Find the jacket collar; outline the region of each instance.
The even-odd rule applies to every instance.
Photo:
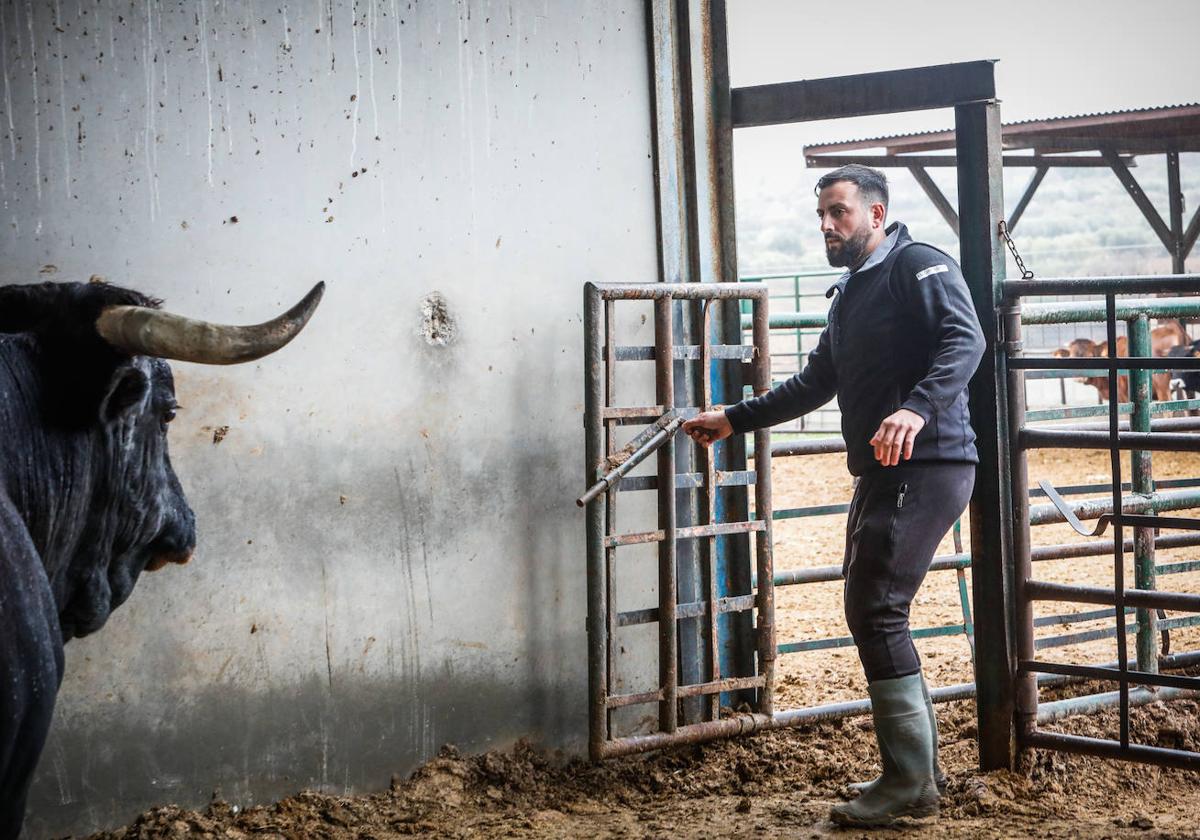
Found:
[[[839,278],[825,293],[826,298],[832,297],[834,292],[843,293],[847,283],[852,276],[871,270],[884,261],[900,242],[912,241],[904,223],[895,222],[886,228],[887,235],[871,254],[861,267],[855,270],[847,270]]]

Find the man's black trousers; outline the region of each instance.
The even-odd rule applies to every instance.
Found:
[[[846,618],[869,683],[911,675],[920,671],[920,661],[909,633],[909,607],[928,570],[938,544],[968,504],[974,483],[975,464],[952,462],[924,462],[879,468],[859,477],[848,515],[843,573],[845,578],[844,601]]]

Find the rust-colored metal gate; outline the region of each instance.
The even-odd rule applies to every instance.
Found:
[[[591,488],[578,502],[587,505],[587,556],[590,755],[596,759],[728,735],[756,728],[771,718],[776,649],[773,614],[770,466],[770,430],[754,433],[754,470],[717,471],[713,451],[697,446],[700,471],[677,473],[673,441],[682,420],[712,406],[713,362],[733,360],[756,395],[770,389],[767,288],[758,284],[657,284],[587,284],[584,291],[586,482]],[[613,640],[619,627],[651,623],[658,624],[658,687],[652,691],[618,694]],[[658,603],[656,608],[622,610],[616,600],[622,548],[650,543],[658,544]],[[752,593],[719,596],[717,538],[754,534],[758,588]],[[722,674],[718,627],[720,615],[753,610],[756,661],[753,673]],[[613,404],[617,366],[624,362],[654,360],[656,405],[620,406]],[[753,338],[751,345],[713,343],[710,313],[715,302],[752,300]],[[654,346],[617,346],[617,313],[627,301],[654,301]],[[617,498],[622,492],[657,490],[657,529],[633,533],[617,532]],[[680,683],[678,621],[689,618],[703,618],[704,678],[700,683]],[[676,542],[697,539],[705,599],[678,603]],[[651,733],[615,737],[614,710],[641,704],[657,704],[657,729]],[[754,516],[735,521],[719,520],[718,488],[754,487]],[[698,363],[699,405],[676,404],[675,362]],[[673,326],[676,306],[700,306],[698,345],[677,344]],[[699,524],[679,526],[676,513],[676,488],[697,488]],[[754,713],[721,718],[719,704],[721,692],[753,692]],[[701,721],[680,724],[680,699],[703,697]],[[617,447],[616,427],[627,424],[649,424],[625,446]],[[657,453],[657,474],[633,477],[626,474],[653,453]]]

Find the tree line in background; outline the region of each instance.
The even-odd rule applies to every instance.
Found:
[[[1049,171],[1015,230],[1014,237],[1028,267],[1041,276],[1072,276],[1171,273],[1170,257],[1111,170],[1099,168],[1059,169]],[[821,171],[803,170],[788,183],[781,180],[740,185],[737,190],[738,265],[741,276],[827,269],[815,208],[813,188]],[[890,220],[905,222],[913,236],[956,254],[959,248],[956,237],[906,169],[887,170],[891,188]],[[1164,220],[1168,221],[1166,161],[1162,156],[1142,156],[1132,171]],[[1183,155],[1180,160],[1186,224],[1200,199],[1200,155]],[[1033,169],[1008,169],[1004,175],[1005,208],[1014,208]],[[929,170],[952,204],[958,201],[954,169]],[[1198,271],[1195,251],[1187,268]],[[1010,277],[1017,272],[1009,257]]]

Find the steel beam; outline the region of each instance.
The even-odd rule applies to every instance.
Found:
[[[1020,219],[1030,203],[1032,198],[1048,171],[1049,164],[1038,166],[1031,178],[1007,221],[1007,228],[1010,233],[1014,231]]]
[[[1183,236],[1182,252],[1185,259],[1190,253],[1200,233],[1200,206],[1198,206]]]
[[[1030,148],[1039,154],[1081,151],[1096,151],[1101,142],[1125,155],[1150,154],[1163,154],[1164,141],[1160,138],[1112,137],[1101,139],[1090,137],[1071,138],[1058,136],[1053,134],[1023,134],[1018,138],[1014,138],[1014,142],[1019,142],[1022,148]],[[1171,141],[1178,152],[1200,152],[1200,141],[1194,137],[1186,137]]]
[[[708,234],[701,238],[701,280],[721,284],[734,292],[738,291],[733,155],[733,119],[728,57],[726,0],[701,0],[703,38],[700,52],[706,89],[704,135],[710,151],[704,157],[710,169],[699,188],[706,197],[707,224],[702,219],[700,228]],[[755,672],[755,633],[750,613],[724,615],[719,623],[720,656],[724,659],[723,674],[747,676]],[[716,540],[718,592],[722,597],[750,594],[752,574],[749,535],[739,535]],[[740,361],[724,361],[713,365],[713,402],[728,405],[742,400],[743,373]],[[738,486],[717,494],[716,515],[720,521],[744,521],[749,519],[749,490]],[[736,435],[712,447],[717,470],[736,471],[746,469],[747,455],[744,437]],[[743,341],[739,301],[731,299],[717,305],[718,340],[726,345]],[[749,692],[723,698],[729,707],[756,699]]]
[[[1112,148],[1101,149],[1102,155],[1124,187],[1168,252],[1173,252],[1173,245],[1171,231],[1120,157]]]
[[[1183,196],[1181,185],[1179,151],[1169,151],[1167,155],[1169,216],[1171,243],[1172,270],[1174,274],[1186,274],[1185,261],[1183,215]]]
[[[958,213],[935,182],[924,168],[920,166],[908,166],[910,173],[958,238],[960,230],[960,222]]]
[[[983,360],[970,383],[969,406],[974,427],[995,432],[980,435],[977,444],[980,460],[970,511],[973,596],[975,607],[977,705],[980,767],[984,770],[1012,767],[1015,759],[1013,732],[1015,659],[1011,645],[1013,509],[1009,488],[1011,448],[1005,356],[1001,344],[998,316],[1005,273],[1004,249],[997,232],[1003,213],[1000,109],[996,101],[958,105],[955,110],[959,200],[961,263],[983,331],[986,346]]]
[[[850,164],[858,164],[879,168],[907,168],[911,166],[921,166],[927,168],[957,167],[957,157],[953,155],[913,154],[871,154],[865,155],[823,154],[806,155],[805,161],[808,168],[835,168]],[[1072,156],[1016,155],[1003,155],[1002,166],[1008,168],[1110,168],[1109,163],[1100,156]],[[1126,156],[1121,158],[1129,168],[1136,167],[1136,158]],[[881,139],[880,146],[887,142]]]
[[[820,79],[735,88],[732,92],[733,127],[739,128],[950,107],[969,102],[993,100],[995,96],[994,61],[987,60]]]

